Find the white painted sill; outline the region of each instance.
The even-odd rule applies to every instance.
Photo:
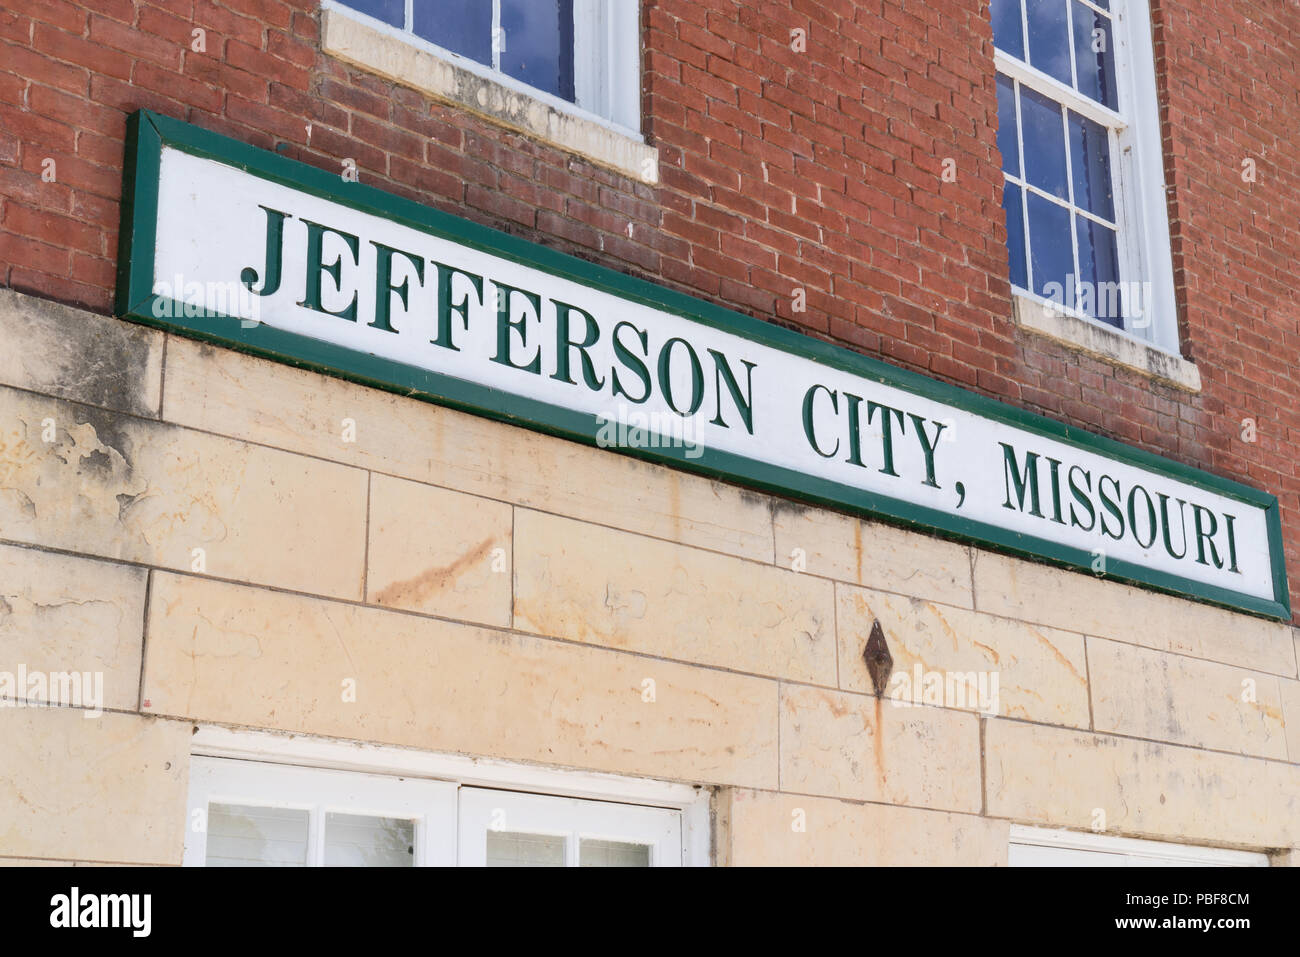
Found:
[[[566,109],[549,99],[531,95],[484,76],[448,58],[399,37],[384,32],[336,10],[322,9],[322,50],[329,55],[510,128],[652,185],[658,182],[659,151],[637,137],[622,132],[574,107]]]
[[[1141,342],[1112,328],[1053,309],[1038,300],[1012,292],[1013,318],[1020,327],[1116,365],[1134,370],[1149,378],[1195,394],[1201,390],[1201,379],[1198,367],[1186,359]]]

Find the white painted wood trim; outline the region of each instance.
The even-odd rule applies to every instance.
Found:
[[[495,760],[300,735],[201,726],[192,738],[191,751],[196,756],[222,757],[282,764],[451,781],[462,785],[513,790],[676,809],[682,811],[682,866],[710,866],[712,859],[711,789],[701,786],[601,773],[556,769]]]
[[[1134,864],[1162,861],[1205,866],[1268,866],[1268,857],[1265,853],[1198,846],[1113,836],[1012,824],[1009,830],[1010,844],[1026,845],[1112,854],[1119,858],[1135,858]]]
[[[610,78],[606,93],[613,117],[602,116],[522,83],[506,75],[446,51],[417,37],[330,1],[323,0],[321,46],[324,53],[521,132],[651,185],[658,182],[658,150],[646,144],[640,131],[624,123],[639,122],[639,35],[634,54],[620,54],[613,63],[598,68]],[[575,54],[575,69],[584,62],[592,70],[589,55]],[[587,92],[593,87],[589,77],[580,82],[575,76],[575,86]],[[621,115],[635,101],[634,113]]]
[[[1079,94],[1061,81],[1000,50],[994,50],[994,68],[1113,131],[1112,174],[1122,283],[1148,283],[1149,294],[1142,295],[1145,310],[1155,320],[1145,325],[1134,324],[1126,332],[1130,338],[1147,342],[1154,348],[1177,357],[1180,349],[1163,156],[1150,21],[1146,0],[1114,0],[1112,26],[1117,74],[1118,110],[1112,110]],[[1188,376],[1172,377],[1176,385],[1194,392]]]
[[[486,833],[495,828],[505,831],[558,836],[566,841],[566,866],[579,866],[580,840],[589,839],[627,842],[649,847],[649,862],[652,867],[682,867],[682,811],[675,809],[633,805],[496,789],[465,787],[460,789],[458,855],[458,866],[484,866],[486,862]]]
[[[196,827],[196,821],[205,821],[210,803],[301,809],[310,812],[306,866],[320,866],[325,856],[325,816],[331,812],[412,819],[415,823],[415,866],[451,866],[456,862],[456,814],[458,785],[450,782],[411,779],[377,774],[195,755],[191,762],[183,859],[184,866],[202,866],[206,859],[206,828]]]

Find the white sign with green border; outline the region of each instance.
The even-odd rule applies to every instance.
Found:
[[[365,185],[155,114],[140,112],[130,122],[118,302],[121,315],[268,357],[772,492],[1271,617],[1290,618],[1277,500],[1273,496],[434,210]]]

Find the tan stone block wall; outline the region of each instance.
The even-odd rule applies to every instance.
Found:
[[[998,674],[996,687],[986,678],[985,697],[997,699],[999,713],[1054,724],[1088,728],[1089,714],[1087,668],[1082,634],[1005,619],[913,598],[839,585],[838,626],[842,666],[840,687],[871,694],[874,690],[863,654],[874,622],[879,620],[890,644],[895,674],[902,672],[896,690],[912,694],[911,700],[924,701],[924,676],[928,673],[975,675],[974,681],[954,681],[954,692],[965,691],[960,697],[944,695],[944,705],[969,710],[980,710],[979,675]],[[914,680],[919,666],[922,682]]]
[[[942,708],[922,707],[898,708],[881,698],[808,687],[787,686],[782,688],[781,735],[781,785],[790,791],[949,810],[978,811],[980,806],[979,721],[974,715]]]
[[[976,550],[973,564],[977,606],[981,611],[1180,654],[1292,677],[1296,676],[1296,654],[1285,625],[1077,573],[1064,574],[1051,567]]]
[[[971,814],[956,814],[877,804],[857,803],[791,794],[731,789],[719,811],[723,861],[734,866],[1004,866],[1008,858],[1008,823]]]
[[[513,509],[506,504],[376,473],[371,476],[368,544],[366,554],[366,601],[382,606],[492,625],[509,626],[511,618],[511,570]]]
[[[1090,830],[1101,820],[1107,833],[1267,849],[1300,844],[1300,766],[1116,736],[1096,734],[993,718],[987,722],[985,735],[988,813],[1020,822]]]
[[[769,499],[726,485],[468,415],[171,336],[168,341],[165,416],[170,422],[528,507],[719,551],[771,562],[773,553]],[[343,442],[344,420],[355,422],[355,442]]]
[[[5,741],[5,760],[0,763],[0,855],[114,863],[180,864],[183,849],[191,728],[188,722],[169,721],[145,716],[108,713],[95,718],[73,708],[0,709],[0,740]]]
[[[1093,691],[1094,726],[1096,730],[1193,746],[1287,760],[1280,684],[1300,684],[1268,674],[1177,655],[1171,655],[1128,644],[1090,637],[1088,641],[1088,663]]]
[[[163,567],[190,570],[201,560],[207,574],[341,597],[360,598],[365,541],[367,474],[362,470],[91,407],[0,387],[0,526],[8,540]]]
[[[20,668],[43,673],[72,672],[102,674],[102,708],[134,711],[138,702],[147,572],[144,568],[0,544],[0,671],[17,675]],[[15,697],[27,698],[21,688]],[[48,694],[39,699],[49,702]]]
[[[1005,864],[1010,822],[1090,830],[1101,808],[1106,833],[1284,852],[1300,845],[1300,688],[1294,631],[1286,626],[834,513],[172,336],[7,293],[0,294],[0,331],[36,343],[38,355],[0,360],[0,668],[102,670],[108,713],[90,720],[73,708],[0,708],[19,756],[0,771],[0,860],[179,862],[191,731],[195,723],[279,730],[713,786],[720,863]],[[906,708],[876,697],[862,655],[877,620],[892,651],[895,672],[998,676],[996,713],[949,698]]]
[[[423,617],[157,572],[151,593],[149,643],[143,688],[145,711],[219,723],[313,733],[422,748],[713,783],[776,786],[776,682]],[[646,701],[645,681],[654,681],[654,701]]]
[[[514,627],[535,633],[822,685],[836,684],[835,613],[833,583],[744,560],[520,509],[515,518],[516,577]]]

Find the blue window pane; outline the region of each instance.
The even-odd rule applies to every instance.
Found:
[[[570,101],[575,99],[574,87],[573,12],[572,0],[501,0],[501,26],[503,31],[500,68],[505,73],[529,85]]]
[[[1066,142],[1061,104],[1022,86],[1020,90],[1021,100],[1021,117],[1026,177],[1031,184],[1063,199],[1068,199],[1066,156]]]
[[[1079,92],[1113,109],[1117,109],[1115,62],[1110,19],[1079,2],[1072,2],[1074,19],[1074,36]]]
[[[1069,0],[1025,0],[1028,24],[1030,64],[1070,86],[1073,86],[1067,18]]]
[[[1073,252],[1071,236],[1070,212],[1066,208],[1030,192],[1027,197],[1033,284],[1033,291],[1065,306],[1073,302]]]
[[[404,26],[405,8],[405,0],[342,0],[343,4],[350,8],[373,17],[385,23],[400,27]]]
[[[1023,189],[1019,186],[1008,182],[1004,184],[1003,207],[1006,218],[1010,279],[1012,284],[1023,289],[1028,289],[1023,212]]]
[[[1075,205],[1111,221],[1115,220],[1111,179],[1109,131],[1102,126],[1071,111],[1067,111]]]
[[[995,47],[1021,60],[1025,60],[1021,0],[992,0],[992,22]]]
[[[1117,244],[1115,231],[1085,218],[1075,215],[1078,240],[1080,282],[1085,285],[1080,290],[1080,307],[1091,316],[1119,328],[1123,327],[1124,304],[1120,293]]]
[[[1009,77],[999,74],[997,78],[998,106],[998,127],[997,142],[1003,158],[1002,165],[1003,170],[1019,177],[1020,173],[1014,83]]]
[[[493,65],[492,46],[492,0],[437,0],[422,2],[417,1],[414,5],[412,30],[415,34],[440,47],[488,66]]]

